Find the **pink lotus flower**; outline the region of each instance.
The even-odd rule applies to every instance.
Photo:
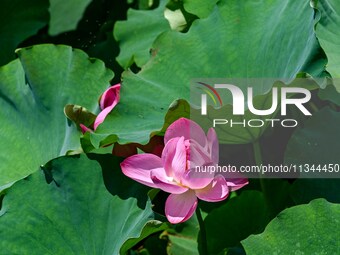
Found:
[[[181,118],[170,125],[165,134],[164,139],[165,146],[162,153],[161,157],[149,153],[134,155],[124,160],[121,164],[122,171],[127,176],[147,186],[160,189],[166,192],[171,193],[167,199],[165,206],[165,213],[168,221],[175,224],[183,222],[189,219],[195,211],[198,203],[198,198],[205,201],[214,202],[221,201],[227,198],[229,191],[239,189],[248,183],[246,179],[232,179],[227,181],[222,175],[216,175],[209,173],[203,173],[195,170],[198,166],[217,165],[219,157],[219,147],[217,137],[213,128],[209,129],[207,137],[201,127],[194,122],[185,118]]]
[[[120,90],[121,86],[120,84],[116,84],[116,85],[109,87],[101,96],[99,104],[102,111],[99,113],[95,120],[94,125],[94,129],[95,131],[98,126],[98,125],[102,123],[106,117],[118,103],[120,99]],[[92,132],[92,130],[82,124],[80,124],[81,129],[83,133],[90,131]]]

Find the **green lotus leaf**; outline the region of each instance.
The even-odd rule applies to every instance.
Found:
[[[68,151],[79,149],[80,145],[79,139],[80,133],[71,121],[64,116],[64,107],[68,104],[75,104],[83,106],[93,113],[98,110],[98,99],[103,91],[109,86],[109,82],[113,75],[104,65],[102,61],[88,58],[86,54],[79,50],[74,50],[69,46],[40,45],[18,51],[19,59],[12,62],[0,68],[0,118],[1,122],[0,129],[0,148],[1,152],[0,159],[0,186],[16,181],[36,171],[39,166],[58,156],[65,155]]]
[[[81,155],[69,157],[62,157],[51,161],[44,167],[44,171],[39,171],[13,185],[7,192],[4,198],[3,205],[0,212],[0,249],[3,254],[52,254],[56,255],[75,254],[101,254],[105,255],[126,254],[127,249],[133,247],[128,245],[121,251],[122,246],[127,239],[139,237],[145,224],[154,217],[151,208],[151,202],[147,198],[145,187],[129,179],[122,174],[119,167],[119,161],[111,155],[99,156],[94,154],[89,156]],[[103,175],[110,181],[104,185]]]
[[[317,76],[323,72],[325,62],[322,58],[315,62],[315,58],[320,56],[320,49],[314,33],[314,9],[305,1],[293,2],[264,0],[258,1],[232,1],[220,1],[208,18],[195,20],[187,33],[181,33],[174,31],[162,33],[156,40],[152,48],[153,58],[143,66],[141,71],[136,74],[131,71],[125,72],[123,76],[123,86],[121,92],[121,102],[117,107],[98,128],[95,135],[91,138],[96,144],[112,134],[112,139],[119,139],[120,143],[136,142],[145,143],[149,138],[150,133],[161,130],[164,121],[164,117],[171,103],[178,99],[190,100],[190,81],[195,78],[273,78],[263,80],[259,79],[257,84],[252,84],[255,88],[254,96],[268,93],[272,86],[275,79],[285,79],[289,84],[299,73],[304,71]],[[244,84],[241,88],[243,92],[250,84]],[[230,105],[231,101],[225,103]]]
[[[242,242],[247,255],[278,254],[339,254],[340,218],[340,205],[330,203],[323,199],[317,199],[306,205],[295,206],[285,210],[269,223],[263,233],[258,235],[252,235]]]

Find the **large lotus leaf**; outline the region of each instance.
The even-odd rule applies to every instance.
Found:
[[[0,15],[1,19],[0,34],[0,66],[5,64],[15,58],[15,50],[20,42],[37,33],[39,29],[47,25],[49,17],[48,12],[49,1],[47,0],[24,1],[20,0],[1,0],[0,5]]]
[[[28,254],[32,255],[49,254],[59,255],[72,254],[98,254],[109,255],[126,254],[120,251],[121,247],[126,240],[138,237],[147,221],[153,218],[150,201],[145,201],[147,197],[145,187],[125,177],[121,172],[118,160],[111,155],[99,156],[90,156],[80,155],[71,157],[62,157],[49,162],[44,171],[38,171],[27,178],[18,182],[7,191],[0,214],[0,248],[2,254]],[[114,189],[107,190],[104,184],[103,171],[107,173],[114,184]]]
[[[194,78],[247,78],[251,77],[264,78],[282,78],[288,81],[292,80],[299,72],[304,71],[318,75],[323,69],[324,65],[323,61],[308,67],[314,57],[318,46],[314,33],[314,9],[310,7],[308,1],[281,1],[277,0],[245,1],[232,0],[219,2],[217,6],[208,18],[195,20],[187,34],[173,31],[163,33],[158,37],[153,46],[153,58],[136,74],[130,71],[126,72],[123,77],[123,85],[121,93],[121,102],[101,126],[97,129],[97,133],[105,136],[116,134],[122,143],[134,141],[141,142],[147,141],[150,133],[162,129],[165,114],[170,104],[176,99],[182,98],[189,101],[190,80]],[[254,92],[254,96],[268,92],[273,84],[270,80],[259,80]],[[251,84],[244,84],[242,88],[244,90]]]
[[[0,162],[0,186],[16,181],[35,171],[37,167],[56,157],[64,155],[67,151],[80,148],[79,133],[72,123],[68,121],[64,115],[64,105],[72,103],[83,106],[93,112],[97,111],[98,105],[97,99],[109,84],[109,80],[113,77],[112,72],[106,69],[102,61],[91,59],[83,52],[66,46],[42,45],[24,49],[18,51],[19,59],[12,62],[0,68],[0,118],[1,122],[0,129]]]
[[[151,57],[150,52],[152,44],[158,35],[165,31],[170,30],[170,26],[164,15],[165,6],[168,0],[161,0],[159,6],[153,10],[139,10],[129,9],[128,14],[127,21],[120,21],[116,22],[114,30],[114,35],[120,46],[120,53],[117,58],[117,60],[122,67],[127,68],[134,62],[140,67],[146,63]]]
[[[56,35],[60,33],[75,29],[78,23],[81,19],[84,13],[86,8],[92,0],[74,0],[70,1],[58,0],[50,0],[50,6],[49,11],[50,15],[49,30],[49,35]]]
[[[340,144],[334,141],[340,141],[339,125],[340,127],[340,113],[332,110],[328,107],[326,107],[321,110],[313,114],[313,115],[305,124],[303,128],[297,129],[289,140],[285,154],[285,162],[288,164],[294,164],[297,166],[297,170],[303,177],[339,177],[340,165],[339,150],[340,152]]]
[[[206,217],[204,221],[206,226],[208,250],[209,250],[209,254],[217,254],[225,248],[230,248],[238,245],[239,242],[249,236],[250,234],[259,233],[263,230],[269,220],[268,219],[268,213],[264,197],[262,193],[257,191],[244,191],[238,196],[231,199],[221,207],[214,210]]]
[[[331,74],[333,78],[340,78],[340,32],[339,28],[340,24],[340,2],[336,0],[320,0],[312,2],[317,2],[316,7],[320,12],[321,16],[319,21],[316,26],[316,34],[319,40],[320,44],[324,50],[326,54],[328,59],[327,70]],[[340,91],[340,84],[339,80],[336,80],[335,85],[338,91]]]
[[[339,254],[340,218],[340,205],[330,203],[323,199],[317,199],[306,205],[300,205],[285,210],[269,223],[265,230],[262,234],[251,236],[242,242],[247,255],[278,254]]]

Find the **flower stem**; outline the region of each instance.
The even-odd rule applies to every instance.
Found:
[[[201,252],[200,254],[204,255],[208,255],[207,240],[206,235],[206,231],[204,223],[201,212],[200,208],[197,205],[196,214],[200,229],[200,234],[201,248]]]

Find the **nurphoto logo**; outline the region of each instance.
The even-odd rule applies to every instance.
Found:
[[[230,127],[234,127],[238,125],[251,128],[258,128],[267,125],[274,127],[277,123],[286,128],[296,127],[298,124],[298,120],[291,118],[287,118],[287,110],[288,106],[296,107],[303,115],[308,116],[312,115],[305,105],[311,100],[311,92],[305,88],[299,87],[273,87],[267,94],[266,100],[266,105],[256,106],[254,98],[255,98],[254,87],[247,87],[245,91],[244,91],[236,85],[225,83],[216,83],[212,85],[202,82],[197,82],[198,86],[197,88],[201,90],[200,97],[200,112],[202,117],[209,116],[208,109],[208,105],[211,105],[215,110],[222,111],[222,113],[214,114],[213,118],[210,116],[212,127],[215,127],[219,125],[227,125]],[[226,100],[223,100],[228,96],[232,98],[228,100],[228,104],[232,106],[232,117],[230,113],[226,114],[230,118],[221,118],[224,110],[229,108],[224,108]],[[251,114],[253,118],[233,119],[234,116],[246,116],[246,111],[249,111],[248,115]],[[278,115],[279,113],[281,117],[275,118],[273,116]],[[220,117],[218,118],[214,117],[217,115]]]

